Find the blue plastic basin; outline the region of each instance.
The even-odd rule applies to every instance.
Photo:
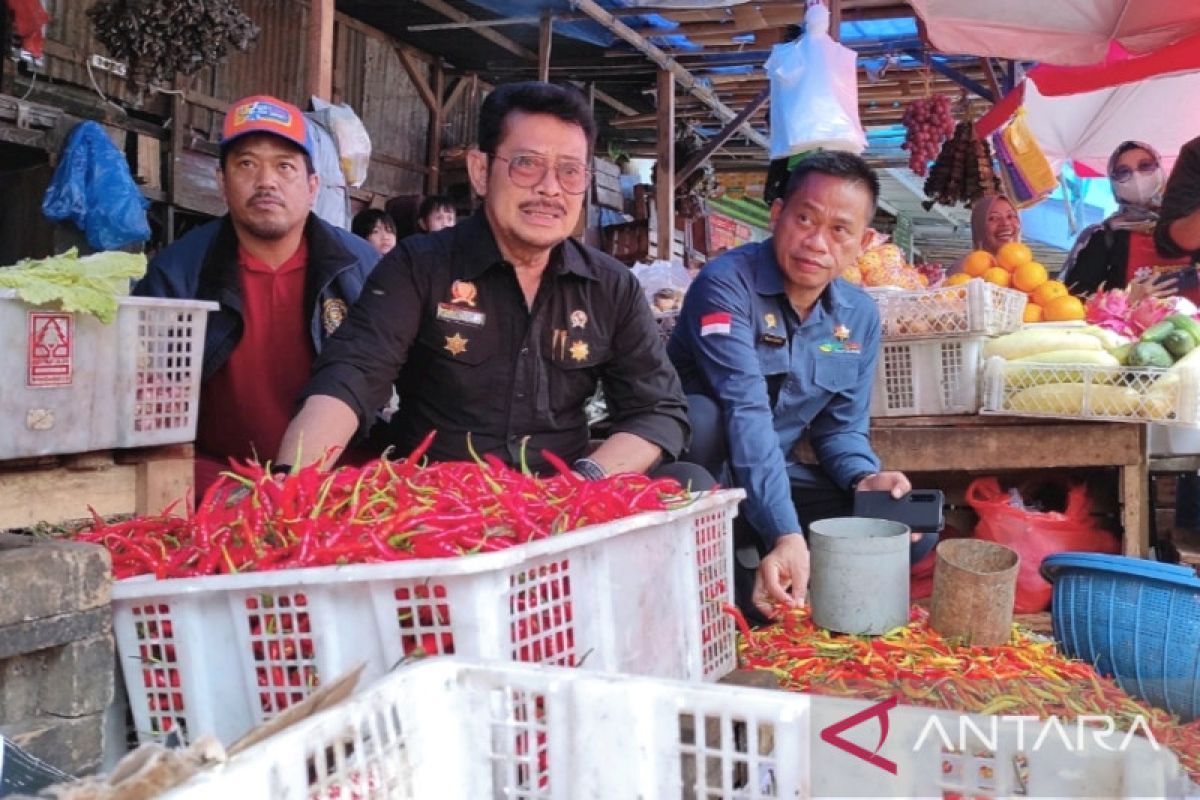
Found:
[[[1063,653],[1091,663],[1102,674],[1114,677],[1123,690],[1190,721],[1200,717],[1200,581],[1190,567],[1102,554],[1065,553],[1047,557],[1040,566],[1043,576],[1053,583],[1052,619],[1054,636]]]

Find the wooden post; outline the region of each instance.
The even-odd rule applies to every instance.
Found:
[[[553,15],[548,11],[544,11],[541,16],[539,34],[538,67],[538,80],[542,82],[549,82],[549,75],[553,33]]]
[[[658,136],[656,205],[657,217],[657,255],[659,259],[670,261],[674,234],[674,200],[675,140],[674,136],[675,110],[675,96],[674,77],[669,70],[659,68],[657,75],[657,109],[658,117],[657,132]]]
[[[335,0],[312,0],[309,7],[307,50],[306,89],[309,95],[316,96],[328,101],[332,99],[333,73],[333,54],[335,7]]]
[[[435,102],[429,109],[430,114],[427,147],[427,165],[430,169],[426,174],[426,194],[438,194],[440,190],[440,162],[444,108],[442,100],[444,94],[445,78],[445,70],[440,58],[434,65],[432,73],[432,94]]]
[[[830,28],[829,33],[831,38],[836,42],[840,41],[840,26],[842,18],[842,13],[841,0],[828,0],[828,4],[830,13]]]

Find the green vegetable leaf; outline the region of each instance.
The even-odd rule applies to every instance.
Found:
[[[13,266],[0,269],[0,289],[13,289],[23,302],[36,306],[51,306],[69,312],[90,313],[108,325],[115,319],[120,297],[128,295],[131,281],[145,275],[147,261],[144,255],[113,251],[103,252],[80,258],[76,248],[62,254],[39,260],[26,259]]]

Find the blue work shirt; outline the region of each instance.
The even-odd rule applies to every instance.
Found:
[[[771,239],[737,248],[706,265],[688,291],[667,351],[688,394],[706,394],[720,406],[734,483],[747,491],[745,515],[769,549],[780,535],[802,532],[786,472],[797,444],[806,431],[821,467],[834,483],[847,489],[856,476],[879,471],[879,461],[869,445],[869,406],[880,338],[880,321],[876,304],[865,292],[840,279],[833,280],[803,323],[787,298]]]

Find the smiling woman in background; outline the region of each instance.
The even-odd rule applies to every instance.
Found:
[[[973,249],[987,251],[994,256],[1005,243],[1020,241],[1021,222],[1016,207],[1005,195],[984,195],[975,201],[972,208],[971,223]],[[951,272],[962,272],[963,265],[961,260]]]

